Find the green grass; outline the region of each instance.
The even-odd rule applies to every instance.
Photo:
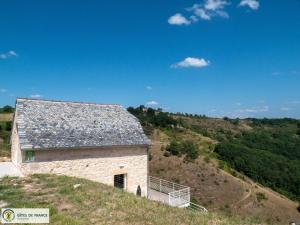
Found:
[[[144,225],[151,224],[166,225],[187,224],[191,225],[220,224],[224,225],[235,224],[254,224],[249,221],[243,221],[239,219],[226,218],[213,214],[203,214],[185,209],[174,208],[169,206],[150,201],[144,198],[140,198],[112,187],[83,179],[73,178],[65,176],[47,175],[35,175],[25,178],[3,178],[0,182],[0,199],[8,203],[8,207],[28,207],[41,207],[50,208],[50,223],[59,225],[114,224],[140,224]],[[82,185],[78,188],[74,190],[73,185],[79,183]]]

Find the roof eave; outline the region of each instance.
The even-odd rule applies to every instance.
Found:
[[[112,148],[133,147],[150,147],[152,146],[150,142],[149,144],[137,144],[119,145],[115,145],[97,146],[85,146],[67,147],[59,147],[41,148],[21,148],[22,151],[35,151],[54,150],[58,150],[81,149],[97,149]]]

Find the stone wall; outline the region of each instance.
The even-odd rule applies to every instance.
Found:
[[[138,185],[140,185],[142,192],[142,196],[147,196],[148,158],[147,147],[142,147],[133,146],[129,147],[110,147],[94,149],[71,149],[61,150],[57,149],[47,150],[35,150],[35,162],[24,162],[24,150],[23,153],[23,162],[21,165],[21,170],[24,175],[36,173],[52,173],[78,177],[88,179],[110,185],[114,185],[114,175],[121,174],[125,174],[125,181],[126,190],[133,193],[136,193]]]
[[[19,137],[17,131],[16,125],[16,121],[14,120],[12,132],[11,139],[11,158],[13,163],[19,168],[20,168],[22,160],[21,149],[20,151]]]

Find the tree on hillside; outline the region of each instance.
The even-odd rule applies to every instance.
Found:
[[[6,123],[6,131],[11,131],[12,129],[12,123],[13,122],[9,121],[7,122]]]
[[[192,141],[186,140],[188,141],[181,141],[181,142],[174,140],[172,140],[170,144],[165,149],[173,155],[182,156],[180,155],[185,155],[185,159],[189,160],[189,161],[197,159],[199,155],[198,149],[198,145]]]
[[[0,113],[13,113],[14,112],[14,108],[8,105],[7,105],[2,108],[0,108]]]
[[[181,153],[181,148],[180,143],[174,140],[172,140],[170,144],[166,147],[166,150],[172,154],[173,155],[180,155]]]
[[[151,108],[148,108],[147,111],[147,113],[146,113],[148,117],[154,117],[155,115],[155,110]]]
[[[297,131],[297,135],[300,136],[300,122],[298,122],[297,127],[298,128]]]
[[[168,114],[170,113],[162,112],[162,110],[156,110],[152,108],[146,108],[146,107],[142,105],[136,108],[130,107],[128,107],[128,111],[139,119],[142,125],[151,125],[155,127],[161,127],[165,128],[175,126],[177,125],[177,121],[173,117]]]

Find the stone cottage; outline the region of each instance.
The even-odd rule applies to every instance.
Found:
[[[125,109],[118,105],[110,105],[72,102],[54,101],[20,98],[16,100],[16,109],[14,118],[12,135],[11,140],[12,147],[11,151],[12,161],[20,170],[25,175],[36,173],[53,173],[79,177],[88,179],[117,187],[142,196],[147,196],[148,188],[147,182],[148,174],[148,153],[150,146],[150,142],[144,133],[138,120]]]

